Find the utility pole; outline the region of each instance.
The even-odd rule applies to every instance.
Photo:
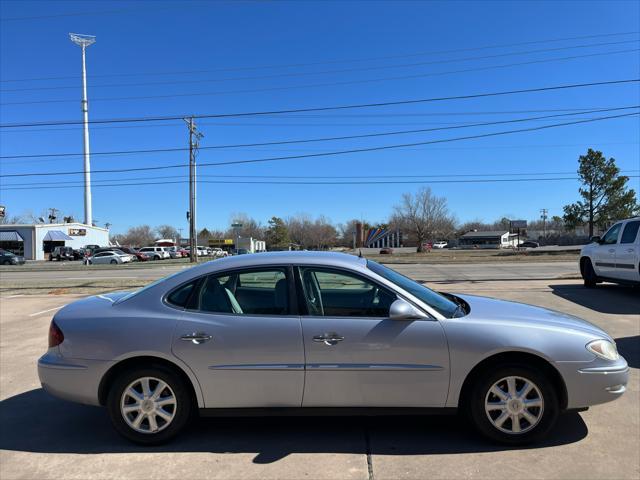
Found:
[[[543,222],[543,237],[545,241],[545,245],[546,243],[546,222],[548,214],[548,209],[544,208],[540,210],[541,214],[541,218]]]
[[[71,41],[78,45],[82,48],[82,78],[83,94],[81,106],[83,115],[84,135],[84,194],[84,204],[85,210],[84,223],[89,226],[93,225],[92,212],[91,180],[90,169],[90,156],[89,137],[88,114],[87,86],[86,73],[86,48],[96,42],[96,36],[69,33]]]
[[[189,129],[189,210],[186,215],[189,221],[190,263],[197,263],[197,242],[196,219],[196,163],[195,159],[200,140],[204,135],[197,131],[193,117],[189,117],[188,119],[184,119]]]

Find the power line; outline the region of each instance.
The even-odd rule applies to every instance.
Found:
[[[631,79],[614,80],[574,84],[558,85],[552,86],[484,93],[408,100],[332,106],[275,110],[219,114],[182,115],[164,116],[120,118],[97,120],[90,120],[90,124],[103,124],[157,121],[179,120],[187,116],[192,116],[197,119],[208,118],[219,118],[242,117],[299,113],[382,107],[394,105],[405,105],[436,102],[456,100],[463,100],[529,93],[534,93],[587,87],[635,83],[640,82],[640,77]],[[45,126],[74,125],[82,124],[81,121],[74,120],[42,121],[41,122],[0,124],[0,128],[15,128]]]
[[[142,86],[146,87],[158,85],[177,85],[211,83],[217,83],[231,81],[258,80],[292,77],[349,73],[353,72],[424,66],[429,65],[454,63],[532,54],[553,52],[557,51],[634,43],[639,43],[638,39],[612,42],[608,42],[541,49],[462,58],[434,60],[433,61],[402,64],[361,67],[344,69],[309,72],[293,72],[258,76],[189,80],[176,80],[156,82],[117,83],[92,85],[92,89],[99,88],[132,87]],[[31,87],[10,89],[0,89],[1,93],[33,91],[70,90],[78,86],[68,86]],[[604,54],[617,52],[601,52]],[[556,59],[547,59],[551,62]]]
[[[179,98],[209,96],[233,94],[256,93],[262,92],[312,88],[351,85],[358,84],[431,77],[444,75],[482,71],[526,65],[545,63],[575,59],[624,53],[640,52],[640,48],[615,51],[539,60],[492,66],[480,67],[441,72],[437,72],[370,79],[311,84],[287,86],[270,87],[225,91],[177,93],[158,95],[95,98],[91,101],[117,101],[146,100],[168,98]],[[58,100],[41,100],[0,103],[0,106],[41,104],[70,103],[77,101],[73,99],[60,99]]]
[[[178,75],[208,73],[215,73],[272,69],[281,68],[291,68],[344,63],[364,62],[382,60],[454,53],[513,47],[545,43],[551,43],[565,41],[612,37],[639,34],[640,30],[628,32],[610,33],[537,40],[507,44],[503,44],[457,49],[435,51],[419,52],[408,54],[352,59],[335,60],[307,63],[285,64],[255,66],[235,67],[219,69],[193,70],[180,70],[156,72],[135,73],[127,72],[93,75],[89,78],[120,77],[145,76]],[[46,77],[37,77],[0,80],[0,83],[53,80],[70,79],[75,79],[75,76],[50,76]]]
[[[285,140],[257,143],[233,144],[209,146],[200,146],[199,150],[212,149],[225,149],[293,144],[334,141],[410,134],[486,126],[541,120],[582,114],[599,113],[640,108],[640,104],[632,106],[618,107],[575,113],[568,113],[516,119],[451,126],[388,132],[382,132],[343,136],[326,137],[307,139]],[[92,152],[92,155],[126,155],[156,153],[166,153],[190,150],[186,147],[173,147],[169,148],[129,150],[97,152]],[[48,153],[46,154],[16,155],[0,156],[0,159],[19,159],[48,157],[53,158],[85,155],[81,153]]]
[[[498,173],[464,174],[440,174],[410,175],[340,175],[336,176],[300,175],[229,175],[198,175],[199,178],[234,179],[287,179],[308,180],[312,179],[317,180],[321,179],[326,180],[373,179],[413,179],[436,178],[493,177],[537,176],[558,175],[573,175],[576,171],[565,171],[563,172],[540,172]],[[95,180],[91,183],[130,182],[142,180],[161,180],[181,178],[187,178],[187,176],[166,175],[164,176],[156,176],[134,177],[119,179],[107,179]],[[51,185],[51,182],[28,182],[5,184],[5,187],[28,186],[35,187]],[[55,185],[82,186],[82,182],[74,181],[55,181]],[[640,170],[622,170],[618,173],[633,173],[640,172]]]
[[[535,131],[565,126],[581,124],[640,115],[640,113],[629,113],[619,115],[600,117],[592,119],[569,122],[498,132],[488,133],[476,135],[403,144],[389,145],[356,149],[300,155],[239,160],[220,162],[200,163],[199,167],[233,165],[288,160],[295,159],[312,158],[378,151],[422,145],[434,144],[491,137],[519,133]],[[182,168],[186,166],[185,164],[142,167],[135,167],[123,169],[113,169],[93,170],[93,173],[108,173],[142,171]],[[77,172],[46,172],[11,174],[2,174],[0,177],[54,176],[84,173],[76,171]]]
[[[604,107],[585,107],[581,108],[547,109],[492,111],[433,112],[393,113],[376,114],[376,113],[314,115],[304,115],[264,116],[269,120],[305,118],[319,119],[344,118],[348,119],[353,118],[418,117],[459,116],[491,115],[529,113],[562,112],[573,112],[579,114],[589,110],[598,110]],[[319,127],[329,126],[336,127],[384,126],[417,125],[433,124],[438,125],[462,125],[466,122],[427,122],[423,121],[417,122],[394,122],[374,123],[368,122],[364,124],[360,122],[356,123],[302,123],[298,122],[292,123],[267,123],[225,122],[213,121],[211,122],[200,122],[199,125],[211,126],[274,127],[304,126]],[[137,125],[106,125],[94,127],[94,130],[113,129],[149,128],[159,128],[183,126],[178,122],[169,122],[161,124],[148,124],[144,123]],[[8,134],[38,132],[48,131],[75,132],[74,126],[64,126],[60,128],[32,128],[21,130],[0,131],[0,134]]]
[[[496,183],[527,182],[543,182],[550,181],[581,180],[577,177],[547,177],[543,178],[509,179],[481,179],[459,180],[437,180],[421,181],[417,180],[405,181],[355,181],[333,182],[302,181],[298,182],[290,181],[226,181],[222,180],[216,181],[200,181],[197,183],[214,184],[233,184],[256,185],[330,185],[334,186],[341,185],[363,185],[386,184],[436,184],[453,183],[457,184],[472,183]],[[175,180],[177,181],[154,182],[143,182],[112,184],[96,184],[95,187],[112,187],[133,186],[156,185],[179,184],[186,184],[189,180]],[[83,186],[42,186],[43,189],[75,188]],[[9,188],[4,190],[18,190],[31,189],[34,187],[18,187],[14,188]],[[632,178],[638,178],[638,175],[625,177]]]

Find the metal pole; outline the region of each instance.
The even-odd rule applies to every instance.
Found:
[[[91,178],[90,169],[90,151],[89,136],[88,113],[87,87],[86,72],[86,46],[82,44],[82,73],[83,91],[82,106],[84,129],[84,194],[84,202],[85,214],[84,223],[87,225],[93,225],[92,214]]]

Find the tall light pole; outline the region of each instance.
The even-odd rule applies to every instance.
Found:
[[[82,48],[82,74],[83,94],[81,108],[83,113],[84,133],[84,175],[85,189],[84,202],[85,212],[84,223],[87,225],[92,225],[92,202],[91,189],[90,158],[89,136],[88,115],[87,85],[86,76],[86,48],[96,42],[95,36],[70,33],[69,35],[72,42],[78,45]]]

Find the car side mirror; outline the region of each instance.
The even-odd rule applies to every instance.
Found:
[[[394,320],[410,320],[426,318],[426,315],[419,310],[415,307],[406,301],[402,299],[397,299],[391,304],[389,312],[389,319]]]
[[[593,236],[590,238],[590,242],[593,243],[600,243],[601,239],[601,237],[599,236]]]

